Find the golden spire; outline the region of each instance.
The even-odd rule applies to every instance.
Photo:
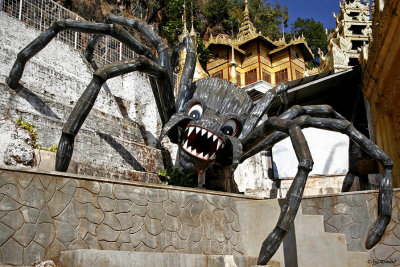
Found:
[[[195,36],[196,34],[194,27],[194,21],[193,6],[193,1],[191,4],[191,27],[190,36]]]
[[[238,37],[238,39],[242,39],[243,37],[257,35],[256,29],[250,19],[248,5],[248,1],[246,0],[245,1],[244,19],[239,30]]]
[[[232,51],[232,58],[230,63],[229,61],[230,73],[230,81],[235,84],[237,83],[237,79],[236,66],[238,65],[235,60],[234,44],[233,37],[233,32],[232,35],[231,47]]]
[[[245,0],[245,5],[244,16],[244,20],[247,20],[245,19],[249,20],[249,15],[248,4],[248,0]]]
[[[186,5],[184,0],[183,9],[184,9],[183,12],[182,18],[183,24],[183,28],[182,33],[179,37],[180,40],[183,40],[189,33],[187,29],[186,16]]]
[[[197,46],[197,40],[196,35],[197,35],[194,28],[193,4],[191,12],[192,12],[191,21],[192,24],[190,34],[187,30],[186,15],[186,6],[184,3],[184,10],[182,18],[183,24],[184,24],[182,33],[179,37],[180,41],[184,40],[185,37],[189,36],[193,37],[194,41],[195,49]],[[193,79],[193,81],[195,81],[202,78],[209,77],[209,76],[203,69],[199,61],[198,57],[197,55],[196,65],[194,74]],[[187,52],[186,48],[185,48],[180,52],[179,61],[179,78],[182,74],[183,70]],[[179,80],[178,83],[179,85]]]

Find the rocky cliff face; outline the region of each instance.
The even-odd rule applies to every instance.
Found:
[[[162,14],[165,8],[166,3],[162,0],[57,0],[58,3],[81,16],[87,20],[92,21],[102,22],[107,14],[120,15],[127,17],[139,18],[150,24],[153,23],[159,24],[162,20]]]

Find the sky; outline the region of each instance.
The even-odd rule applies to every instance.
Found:
[[[287,5],[289,12],[289,22],[288,20],[289,28],[284,29],[286,31],[290,31],[290,25],[299,17],[304,18],[312,18],[316,21],[321,22],[325,28],[336,28],[335,20],[333,16],[332,12],[338,13],[339,9],[339,0],[280,0],[281,5]]]

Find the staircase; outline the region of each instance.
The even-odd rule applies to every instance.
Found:
[[[323,215],[303,215],[300,207],[291,230],[284,239],[282,244],[271,260],[279,263],[281,267],[286,266],[294,266],[305,267],[309,266],[318,267],[341,267],[345,266],[350,267],[356,267],[372,266],[368,263],[369,255],[365,252],[353,252],[347,251],[346,239],[344,234],[327,233],[324,229]],[[275,200],[251,201],[245,201],[237,202],[237,207],[239,214],[242,236],[243,247],[245,255],[256,257],[263,241],[275,226],[280,214],[280,201]]]

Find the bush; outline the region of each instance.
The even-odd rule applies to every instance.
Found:
[[[158,174],[163,184],[187,187],[192,187],[192,188],[197,186],[197,175],[192,173],[175,168],[176,169],[166,169],[162,171],[158,171],[157,175]]]
[[[44,150],[52,152],[57,152],[58,147],[57,145],[53,145],[47,148],[39,144],[37,144],[38,136],[36,132],[36,127],[33,125],[27,122],[25,122],[21,120],[17,120],[16,123],[22,127],[24,129],[29,132],[30,136],[32,140],[33,148],[37,149]]]

